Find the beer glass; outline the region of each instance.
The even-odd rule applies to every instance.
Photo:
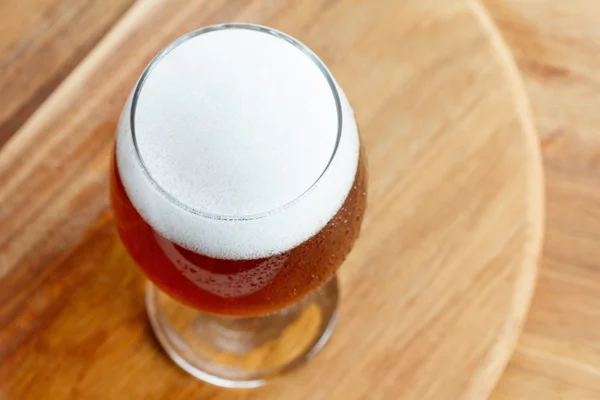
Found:
[[[146,302],[150,323],[162,347],[175,363],[200,380],[224,387],[255,387],[304,363],[321,349],[332,333],[338,300],[338,286],[335,275],[358,236],[366,204],[366,174],[354,114],[343,92],[321,60],[304,45],[280,31],[252,24],[220,24],[191,32],[167,46],[146,67],[125,105],[118,127],[111,173],[111,200],[118,232],[129,254],[147,277]]]

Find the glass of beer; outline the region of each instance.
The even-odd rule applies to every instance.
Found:
[[[117,229],[126,249],[148,279],[146,295],[147,312],[156,337],[168,355],[182,368],[203,381],[226,387],[255,387],[302,364],[322,348],[333,330],[338,300],[338,286],[335,274],[357,240],[366,204],[366,175],[356,122],[349,102],[323,62],[310,49],[288,35],[266,27],[249,24],[220,24],[191,32],[167,46],[147,66],[126,102],[118,127],[111,176],[111,198]]]

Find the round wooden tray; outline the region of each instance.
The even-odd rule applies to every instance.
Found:
[[[140,0],[133,7],[4,148],[0,156],[0,191],[2,223],[0,283],[0,397],[9,399],[60,398],[125,399],[129,398],[360,399],[442,399],[483,398],[489,394],[508,360],[527,311],[534,284],[541,241],[543,204],[540,159],[521,84],[503,44],[466,1],[368,1],[244,2],[189,2]],[[249,21],[270,25],[294,35],[315,50],[329,66],[355,108],[369,164],[369,205],[362,236],[340,272],[343,295],[338,324],[332,340],[320,355],[299,372],[269,386],[249,392],[225,391],[194,380],[174,365],[161,351],[148,328],[143,301],[143,279],[117,239],[107,202],[107,170],[115,125],[123,102],[145,63],[167,42],[199,26],[228,20]]]

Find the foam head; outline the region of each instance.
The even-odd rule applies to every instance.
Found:
[[[210,256],[225,258],[254,258],[283,252],[309,238],[320,230],[341,206],[351,186],[356,171],[358,148],[356,126],[346,99],[324,67],[308,49],[277,32],[250,25],[231,25],[225,28],[212,27],[192,34],[174,43],[153,61],[138,84],[134,99],[126,105],[120,125],[117,143],[117,159],[120,174],[127,192],[140,214],[160,233],[183,246]]]

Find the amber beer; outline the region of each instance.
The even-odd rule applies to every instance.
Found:
[[[220,386],[244,388],[255,387],[306,362],[322,348],[333,331],[339,295],[336,273],[358,237],[366,205],[366,174],[356,121],[350,103],[325,65],[310,49],[286,34],[263,26],[233,23],[205,27],[181,37],[161,51],[145,69],[125,105],[118,125],[110,178],[111,198],[117,230],[129,254],[149,279],[146,285],[146,309],[153,332],[168,355],[181,367],[197,378]],[[301,320],[304,330],[289,335]]]
[[[256,316],[276,311],[291,305],[332,278],[352,247],[358,235],[366,201],[365,174],[356,124],[351,107],[335,81],[313,53],[291,38],[265,27],[235,25],[213,27],[180,40],[162,52],[146,70],[125,107],[118,129],[112,173],[112,200],[118,231],[129,252],[148,277],[159,289],[185,304],[209,313],[232,316]]]
[[[120,178],[117,166],[113,159],[111,178],[111,199],[119,235],[133,258],[146,275],[162,290],[183,303],[200,310],[224,315],[245,316],[258,315],[278,310],[294,303],[313,290],[321,286],[333,276],[351,249],[358,236],[366,204],[366,185],[364,165],[361,158],[351,190],[337,213],[317,234],[291,250],[266,258],[247,260],[233,260],[213,258],[191,251],[162,237],[140,215],[128,197]]]

